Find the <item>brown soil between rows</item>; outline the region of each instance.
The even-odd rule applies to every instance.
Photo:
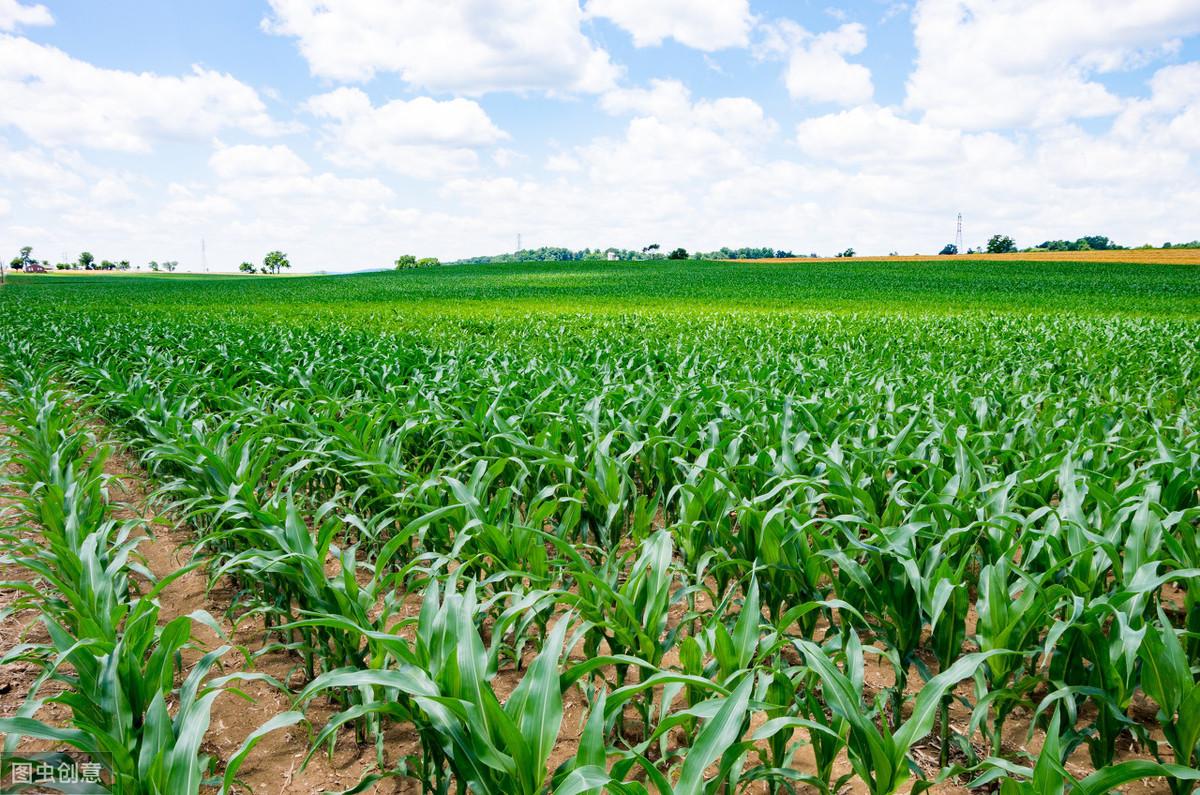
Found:
[[[310,741],[305,728],[297,725],[268,735],[251,753],[240,771],[238,793],[313,795],[352,787],[374,763],[374,747],[356,745],[351,733],[343,732],[331,757],[321,751],[304,767]],[[106,461],[105,470],[113,479],[110,489],[116,519],[143,519],[154,534],[139,547],[148,568],[159,577],[185,566],[191,558],[191,535],[157,510],[151,498],[152,485],[133,457],[119,450]],[[195,637],[209,650],[228,642],[255,651],[263,647],[261,621],[245,621],[236,629],[225,615],[231,596],[218,586],[210,591],[204,572],[194,569],[175,580],[160,595],[163,622],[202,609],[212,615],[227,637],[224,641],[204,625],[195,624]],[[253,730],[291,706],[288,696],[263,683],[250,682],[239,687],[252,700],[246,701],[229,692],[215,702],[203,752],[227,760]],[[561,739],[550,757],[550,770],[574,755],[586,715],[586,700],[576,687],[565,695]],[[31,665],[0,666],[0,715],[10,716],[24,700],[37,672]],[[261,656],[247,669],[240,654],[232,650],[223,657],[221,674],[250,669],[286,682],[296,673],[297,660],[281,652]],[[28,628],[33,615],[12,614],[0,621],[0,654],[28,636],[37,640],[38,624]],[[1043,739],[1040,731],[1034,731],[1032,742],[1026,742],[1030,715],[1017,711],[1006,726],[1005,749],[1037,751]],[[878,691],[892,685],[892,668],[876,655],[868,655],[865,681],[869,690]],[[390,730],[386,741],[390,760],[419,749],[415,735],[403,727]],[[500,670],[492,684],[498,698],[504,702],[524,675],[508,668]],[[0,498],[0,526],[11,526],[19,510],[10,484],[2,484]],[[365,791],[378,794],[419,792],[416,781],[391,778]],[[1163,780],[1133,783],[1123,790],[1131,795],[1147,795],[1170,792]],[[914,750],[914,757],[926,771],[936,772],[938,751],[927,743]],[[1068,762],[1068,770],[1080,777],[1092,771],[1083,747]],[[307,712],[309,720],[318,729],[332,711],[317,700]],[[948,780],[930,790],[941,795],[958,795],[969,790],[961,783]],[[810,749],[801,747],[794,765],[810,773],[814,768]],[[955,729],[964,730],[970,714],[957,704],[951,716]],[[1140,749],[1122,748],[1118,760],[1148,757]],[[835,766],[835,777],[851,771],[844,753]],[[854,780],[841,792],[866,793],[865,786]],[[13,601],[12,591],[0,592],[0,609]],[[49,711],[40,714],[51,722],[66,717]],[[41,744],[26,743],[28,750],[51,750]],[[403,612],[414,615],[418,605],[415,599]],[[919,678],[913,675],[909,693],[919,689]],[[959,693],[969,695],[970,684],[963,684]],[[766,787],[752,786],[750,792],[766,792]],[[200,653],[192,652],[186,662],[193,663]],[[571,656],[582,659],[582,652],[573,649]],[[0,579],[8,579],[14,572],[4,571]],[[678,662],[670,654],[663,664]],[[93,422],[93,429],[102,433],[103,428]]]

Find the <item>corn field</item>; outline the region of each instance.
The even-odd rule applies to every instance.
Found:
[[[373,768],[351,792],[392,785],[429,793],[899,793],[951,786],[1008,793],[1107,793],[1134,783],[1179,795],[1200,785],[1200,272],[1138,283],[1124,308],[1096,302],[1089,312],[1032,310],[1017,297],[989,310],[926,312],[691,311],[666,301],[631,311],[538,284],[539,267],[508,291],[488,293],[459,272],[374,276],[397,300],[368,299],[345,279],[295,280],[242,294],[230,286],[52,285],[0,295],[0,377],[11,477],[22,494],[21,521],[0,537],[6,583],[51,639],[8,649],[3,662],[33,662],[43,673],[18,714],[0,718],[8,761],[35,739],[102,763],[111,793],[182,793],[239,789],[239,770],[264,735],[287,726],[307,729],[309,760],[349,741],[371,750]],[[156,594],[167,584],[139,563],[138,545],[155,529],[112,518],[101,463],[114,443],[136,454],[165,512],[194,535],[191,565],[230,596],[223,618],[256,630],[241,671],[217,665],[230,648],[199,648],[193,628],[218,623],[205,611],[160,622]],[[202,753],[213,700],[236,697],[245,680],[270,680],[292,703],[225,760]],[[254,659],[268,649],[295,660],[286,682],[255,671]],[[554,309],[532,313],[525,302],[537,289],[555,293]],[[66,707],[65,723],[42,719],[46,702]],[[411,750],[397,752],[396,731],[415,737]]]

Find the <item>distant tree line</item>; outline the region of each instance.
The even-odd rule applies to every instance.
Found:
[[[91,252],[83,251],[76,262],[66,262],[52,263],[48,260],[40,261],[32,256],[32,246],[25,246],[20,249],[18,256],[11,260],[9,266],[15,271],[23,271],[32,272],[52,269],[61,271],[70,270],[103,271],[128,271],[133,267],[129,260],[112,261],[104,259],[97,262],[95,257]],[[156,269],[156,263],[151,263],[152,269]]]
[[[796,257],[792,252],[780,249],[775,249],[771,247],[743,247],[735,249],[727,247],[723,247],[717,250],[709,252],[698,252],[692,255],[692,259],[711,260],[730,260],[791,258]]]
[[[610,259],[620,261],[636,261],[672,259],[723,260],[788,258],[796,256],[791,252],[771,247],[745,247],[737,248],[723,247],[713,251],[688,253],[686,249],[677,248],[665,253],[659,244],[653,243],[640,250],[627,249],[616,247],[575,250],[562,247],[543,247],[496,255],[470,257],[458,260],[453,264],[491,264],[496,263],[533,262],[605,261]]]
[[[1127,250],[1127,247],[1119,245],[1106,236],[1100,235],[1083,236],[1074,241],[1066,240],[1047,240],[1035,246],[1019,249],[1011,236],[998,234],[989,238],[985,249],[969,248],[964,254],[988,253],[992,254],[1041,252],[1045,251],[1060,252],[1118,250]],[[960,253],[956,244],[946,244],[938,254],[943,255],[955,255]],[[1166,243],[1162,248],[1170,248],[1172,244]],[[1152,248],[1150,245],[1141,248]]]
[[[1048,240],[1024,251],[1079,251],[1122,250],[1126,248],[1115,243],[1106,236],[1101,235],[1083,236],[1075,241],[1061,240]]]
[[[554,262],[600,260],[607,260],[609,251],[616,252],[618,260],[651,259],[639,252],[622,249],[593,249],[573,250],[561,247],[541,247],[534,249],[523,249],[515,252],[495,255],[476,256],[457,260],[453,264],[483,264],[525,262]],[[657,258],[663,258],[660,254]]]

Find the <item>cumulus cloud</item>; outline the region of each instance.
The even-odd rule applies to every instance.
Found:
[[[495,145],[509,136],[497,127],[477,101],[462,98],[440,101],[427,97],[392,101],[374,107],[368,95],[358,88],[344,87],[312,98],[305,105],[307,111],[326,122],[323,130],[325,153],[332,163],[352,168],[381,167],[409,176],[435,178],[472,169],[478,164],[477,148]]]
[[[914,11],[914,39],[918,52],[916,67],[907,82],[906,108],[922,112],[927,120],[938,125],[968,129],[995,129],[1018,126],[1046,127],[1078,118],[1111,116],[1122,110],[1123,100],[1096,78],[1098,74],[1142,65],[1177,47],[1176,38],[1200,32],[1200,19],[1195,0],[1160,0],[1151,4],[1117,0],[920,0]]]
[[[54,24],[54,20],[49,10],[42,4],[25,5],[15,0],[0,0],[0,31],[13,31],[19,26],[48,26]]]
[[[866,28],[858,23],[847,23],[831,31],[814,34],[791,20],[781,20],[764,28],[765,37],[758,50],[760,57],[785,59],[784,83],[793,99],[850,106],[870,101],[875,92],[870,71],[866,66],[848,61],[846,57],[861,54],[867,47]]]
[[[603,96],[599,104],[607,113],[633,116],[622,138],[601,137],[575,150],[574,157],[597,180],[609,183],[670,183],[720,174],[740,167],[777,132],[777,124],[769,118],[758,103],[746,97],[729,97],[695,100],[686,86],[677,80],[653,80],[648,87],[615,90]]]
[[[588,0],[586,6],[587,16],[606,18],[629,33],[637,47],[660,45],[666,38],[672,38],[686,46],[705,51],[746,46],[754,20],[748,0],[659,0],[649,4],[641,0]]]
[[[292,149],[284,145],[265,146],[261,145],[247,145],[225,146],[218,143],[218,148],[209,159],[209,164],[215,174],[222,179],[292,177],[309,173],[309,166]]]
[[[1138,142],[1158,148],[1170,148],[1177,147],[1194,152],[1200,149],[1200,61],[1164,67],[1155,72],[1149,83],[1151,91],[1147,97],[1130,100],[1113,123],[1113,135],[1127,142]]]
[[[841,112],[807,119],[797,125],[797,142],[803,152],[815,158],[847,163],[858,163],[883,161],[917,163],[928,165],[957,158],[961,155],[964,135],[958,131],[924,125],[903,118],[892,109],[873,106],[863,106]]]
[[[266,32],[297,38],[300,50],[314,75],[341,81],[367,81],[378,73],[395,73],[411,85],[429,90],[476,94],[492,91],[538,90],[562,92],[598,92],[612,87],[619,72],[605,51],[594,44],[579,28],[584,16],[577,0],[408,0],[402,3],[381,3],[376,0],[269,0],[273,13],[262,22]]]
[[[58,49],[13,36],[0,34],[0,123],[14,126],[42,145],[75,145],[99,149],[147,151],[155,139],[206,139],[222,129],[236,129],[258,135],[274,135],[285,129],[271,118],[257,92],[231,75],[197,67],[189,74],[179,77],[100,68],[75,58]]]

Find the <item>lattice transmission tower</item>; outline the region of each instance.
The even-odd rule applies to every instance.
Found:
[[[963,218],[961,212],[957,214],[957,226],[955,242],[956,251],[959,253],[965,253],[963,249]]]

